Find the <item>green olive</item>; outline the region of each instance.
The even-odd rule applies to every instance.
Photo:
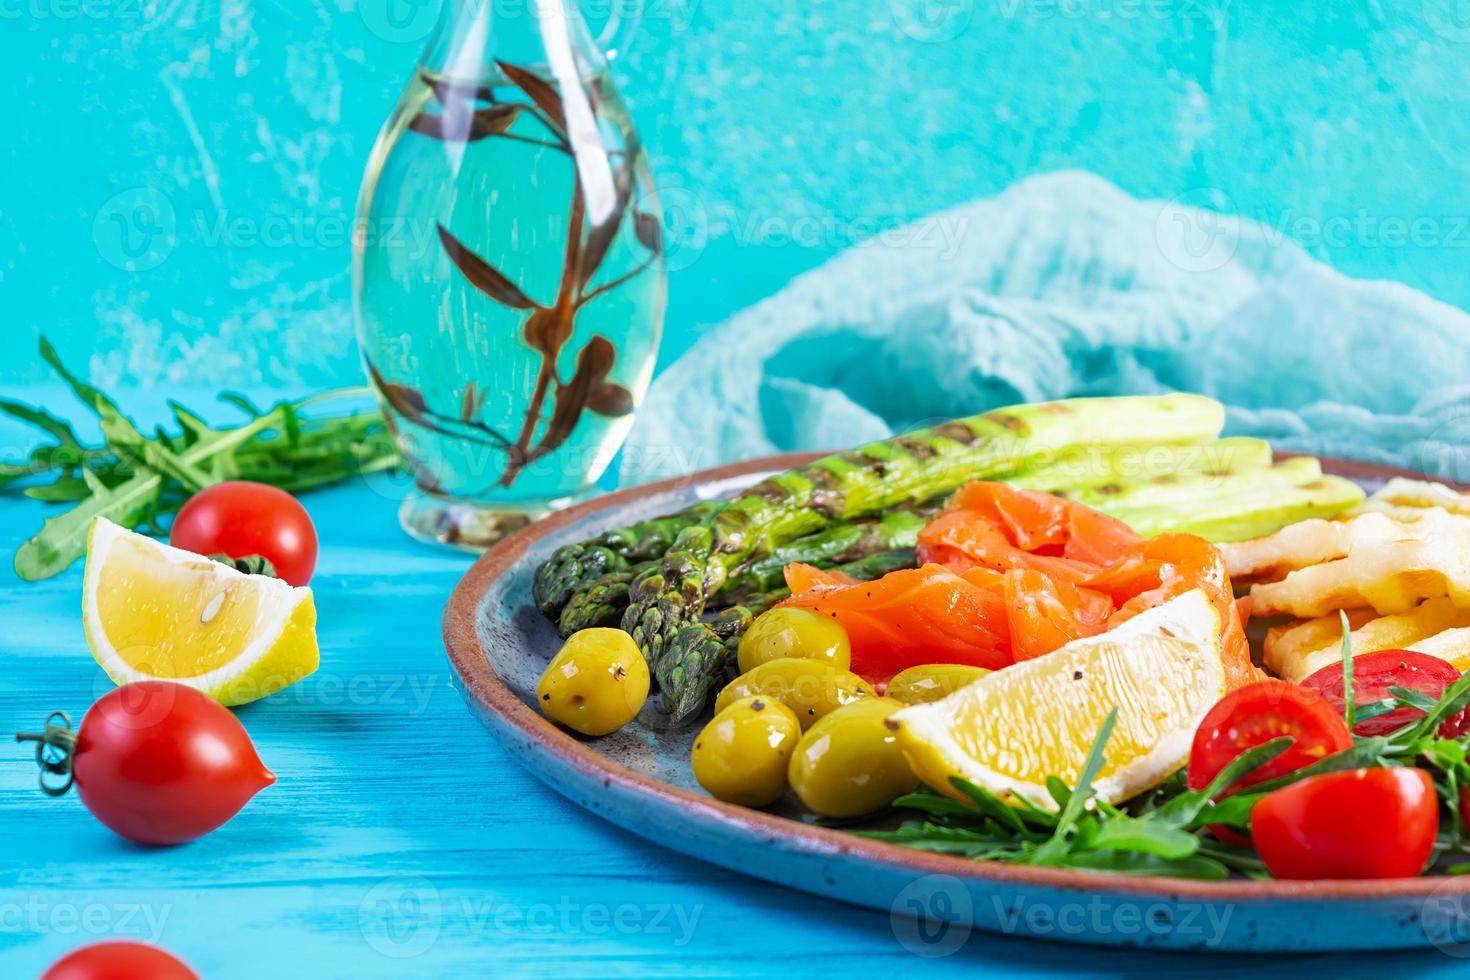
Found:
[[[717,696],[715,710],[719,712],[738,699],[756,695],[764,695],[775,698],[792,710],[805,730],[819,719],[843,705],[860,699],[877,697],[876,692],[866,681],[849,671],[840,670],[821,660],[784,658],[761,664],[729,683]]]
[[[734,701],[717,714],[698,735],[691,751],[691,766],[697,782],[716,799],[754,807],[766,806],[778,799],[787,789],[787,771],[789,760],[801,736],[800,726],[793,712],[778,700],[767,696],[751,696]]]
[[[917,787],[917,779],[897,743],[895,730],[889,727],[889,717],[906,706],[885,698],[849,703],[818,721],[804,734],[790,762],[788,776],[792,788],[808,809],[821,816],[835,818],[855,817],[876,811]]]
[[[905,669],[891,679],[885,691],[885,696],[906,704],[917,704],[937,701],[966,686],[977,678],[989,673],[986,669],[968,665],[939,663],[915,666]]]
[[[738,667],[743,673],[772,660],[788,658],[814,659],[825,662],[839,670],[849,670],[851,663],[851,650],[848,635],[839,623],[804,609],[792,608],[778,608],[759,616],[751,625],[741,639],[738,650]]]
[[[644,705],[651,685],[648,665],[632,637],[617,628],[589,628],[574,633],[552,659],[537,685],[538,704],[548,718],[585,735],[600,736],[616,731],[635,717]]]

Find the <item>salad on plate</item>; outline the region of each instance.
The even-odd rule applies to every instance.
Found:
[[[566,639],[536,687],[537,706],[552,720],[593,739],[629,726],[700,726],[689,757],[694,780],[716,799],[756,808],[796,799],[813,820],[905,846],[983,860],[1185,878],[1375,879],[1470,871],[1463,807],[1470,778],[1470,579],[1470,497],[1441,484],[1395,479],[1372,495],[1308,457],[1278,458],[1262,440],[1222,437],[1224,408],[1206,397],[1175,395],[1069,400],[1001,409],[837,454],[769,478],[732,500],[711,501],[560,548],[535,573],[534,600]]]

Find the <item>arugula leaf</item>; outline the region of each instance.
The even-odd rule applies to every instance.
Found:
[[[90,529],[96,517],[103,517],[128,527],[134,526],[158,496],[163,479],[157,473],[143,472],[111,491],[104,487],[62,515],[45,520],[41,531],[21,545],[14,558],[14,569],[22,579],[37,580],[57,575],[85,552]]]
[[[72,389],[79,399],[97,415],[105,438],[112,446],[132,448],[140,446],[147,441],[130,420],[126,418],[115,403],[102,393],[67,370],[49,341],[42,337],[40,341],[40,352],[42,357],[62,378]]]
[[[1102,724],[1079,773],[1076,788],[1068,792],[1060,780],[1050,776],[1047,781],[1048,788],[1062,806],[1052,837],[1044,843],[1031,855],[1030,863],[1045,865],[1060,863],[1069,851],[1072,842],[1068,839],[1076,828],[1085,806],[1095,795],[1094,782],[1106,762],[1105,747],[1116,725],[1118,712],[1116,706],[1109,713]],[[1060,787],[1060,791],[1053,785],[1054,781]]]
[[[80,477],[61,477],[52,483],[38,486],[28,487],[22,491],[26,497],[44,502],[61,503],[78,501],[86,497],[93,491],[86,480]]]
[[[1426,739],[1432,738],[1445,719],[1462,711],[1470,704],[1470,673],[1465,673],[1445,690],[1436,704],[1426,711],[1426,715],[1415,723],[1388,736],[1391,747],[1390,752],[1402,753]]]
[[[1445,853],[1470,853],[1458,797],[1460,787],[1470,785],[1470,735],[1454,739],[1438,737],[1441,721],[1470,705],[1470,674],[1465,675],[1436,700],[1413,691],[1393,689],[1394,701],[1352,706],[1350,719],[1360,721],[1407,704],[1425,711],[1424,718],[1390,735],[1356,738],[1352,747],[1295,772],[1213,799],[1290,748],[1293,740],[1285,735],[1243,753],[1200,790],[1188,790],[1179,774],[1122,806],[1097,799],[1094,783],[1106,762],[1105,747],[1116,723],[1116,711],[1110,713],[1093,742],[1074,788],[1053,777],[1045,787],[1059,808],[1053,813],[1022,797],[1005,799],[959,778],[950,781],[970,806],[925,788],[894,803],[929,815],[926,821],[905,823],[898,831],[868,832],[863,835],[922,849],[983,859],[1130,874],[1162,875],[1217,880],[1233,871],[1251,878],[1269,878],[1263,862],[1253,852],[1216,841],[1205,828],[1218,824],[1247,830],[1252,809],[1267,793],[1318,775],[1352,769],[1391,766],[1422,766],[1434,773],[1436,790],[1453,817],[1437,843],[1435,860]],[[1449,866],[1448,873],[1470,873],[1469,862]],[[1344,668],[1346,684],[1352,685],[1350,666]]]
[[[0,463],[0,487],[49,503],[73,504],[72,509],[44,521],[41,530],[20,547],[13,562],[20,577],[33,580],[58,574],[84,553],[91,526],[97,517],[157,533],[190,495],[221,480],[235,478],[267,483],[297,492],[337,483],[356,475],[396,468],[400,460],[380,412],[317,413],[323,401],[366,395],[365,389],[343,389],[292,402],[282,401],[264,412],[242,395],[227,392],[220,398],[245,412],[249,421],[236,427],[214,428],[175,400],[168,403],[178,432],[155,431],[145,436],[108,396],[67,370],[52,346],[42,338],[40,354],[100,422],[105,444],[91,449],[83,444],[68,423],[44,410],[0,398],[0,412],[30,424],[54,441],[31,451],[29,464]],[[30,485],[28,478],[60,471],[50,484]]]
[[[1186,831],[1167,826],[1159,821],[1122,816],[1100,824],[1100,828],[1090,843],[1093,848],[1105,850],[1119,850],[1151,854],[1166,858],[1185,857],[1196,852],[1199,842],[1196,836]]]
[[[1120,851],[1097,850],[1070,854],[1061,862],[1064,866],[1132,875],[1163,875],[1190,879],[1218,881],[1228,877],[1228,868],[1215,859],[1198,855],[1190,855],[1172,858],[1154,853],[1132,853]]]
[[[1392,700],[1382,700],[1356,706],[1355,717],[1356,724],[1370,719],[1392,713],[1400,707]]]
[[[1059,778],[1055,776],[1048,776],[1045,781],[1045,787],[1049,794],[1060,810],[1064,810],[1069,803],[1072,796],[1072,790]]]
[[[1057,833],[1062,834],[1076,821],[1085,806],[1097,794],[1093,784],[1106,762],[1105,748],[1117,723],[1118,710],[1115,706],[1105,718],[1080,771],[1076,787],[1069,796],[1058,820]]]
[[[1390,694],[1394,695],[1396,702],[1396,707],[1413,707],[1426,712],[1435,708],[1439,700],[1422,692],[1395,685],[1388,689]]]
[[[1342,634],[1341,651],[1341,666],[1343,678],[1344,720],[1349,733],[1354,729],[1356,708],[1356,693],[1354,683],[1354,656],[1351,645],[1351,626],[1345,611],[1340,610],[1339,614]]]
[[[200,418],[176,401],[171,399],[168,402],[169,408],[180,428],[182,438],[186,446],[191,445],[210,432],[209,426]]]
[[[83,447],[72,426],[68,423],[44,410],[6,399],[0,399],[0,412],[37,427],[54,438],[58,444],[81,452]]]
[[[973,816],[976,808],[927,790],[904,795],[894,800],[891,806],[897,809],[910,809],[942,816]],[[980,792],[986,792],[958,777],[952,777],[952,782],[964,792],[970,792],[965,786]]]
[[[1389,741],[1382,736],[1369,739],[1360,739],[1356,745],[1289,774],[1250,787],[1248,791],[1231,795],[1204,806],[1196,820],[1196,825],[1221,824],[1238,828],[1248,828],[1251,808],[1264,796],[1272,791],[1317,775],[1359,768],[1369,768],[1392,764],[1384,754]]]
[[[1279,736],[1249,750],[1239,755],[1216,775],[1206,787],[1196,795],[1208,800],[1220,795],[1233,785],[1282,754],[1294,743],[1295,739],[1290,736]]]

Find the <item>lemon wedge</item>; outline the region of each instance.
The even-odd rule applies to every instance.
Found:
[[[1044,783],[1052,775],[1073,787],[1105,717],[1116,707],[1118,719],[1105,751],[1106,761],[1094,784],[1100,799],[1117,803],[1158,784],[1185,764],[1196,726],[1225,691],[1220,616],[1202,591],[1195,590],[1138,616],[1104,635],[1075,641],[1047,655],[987,674],[939,701],[910,707],[893,715],[899,744],[917,775],[930,786],[964,801],[949,779],[957,775],[1006,799],[1020,797],[1052,810],[1056,806]]]
[[[174,548],[98,517],[90,528],[84,580],[83,611],[86,638],[95,659],[117,685],[148,679],[170,680],[195,688],[226,705],[241,704],[267,696],[314,672],[320,662],[315,633],[316,616],[311,591],[267,576],[249,575],[199,555]]]

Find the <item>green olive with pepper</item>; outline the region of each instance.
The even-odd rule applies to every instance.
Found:
[[[943,698],[966,686],[976,679],[991,672],[983,668],[968,665],[938,663],[914,666],[901,671],[890,680],[885,691],[885,696],[908,705],[933,702]]]
[[[585,735],[602,736],[617,730],[634,718],[643,707],[650,689],[650,675],[647,663],[632,637],[617,628],[589,628],[574,633],[552,659],[537,684],[537,703],[548,718]]]
[[[866,681],[849,671],[837,669],[824,661],[798,658],[785,658],[766,662],[730,682],[717,696],[715,706],[717,713],[740,698],[762,694],[777,699],[793,711],[804,730],[821,718],[845,704],[858,700],[877,697],[876,692]]]
[[[720,800],[755,807],[768,806],[786,792],[789,760],[801,736],[800,726],[794,713],[777,699],[759,694],[734,701],[717,714],[698,735],[691,750],[691,765],[696,781],[711,795]]]
[[[788,776],[791,787],[809,810],[823,817],[844,818],[860,816],[882,809],[899,796],[916,790],[918,781],[899,747],[889,716],[907,706],[885,698],[860,701],[843,706],[817,722],[804,734],[790,760]]]
[[[737,658],[740,671],[744,673],[764,663],[779,659],[794,658],[820,660],[843,672],[851,668],[851,648],[847,633],[839,623],[804,609],[792,608],[778,608],[765,613],[756,619],[741,638]]]

